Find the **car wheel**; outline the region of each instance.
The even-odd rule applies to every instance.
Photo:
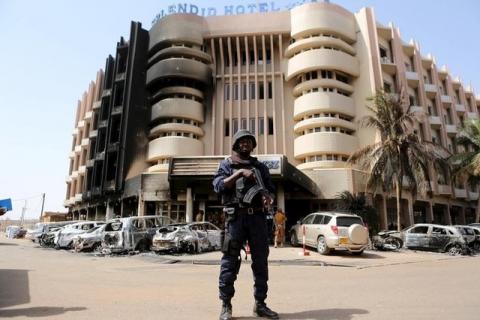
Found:
[[[480,242],[476,241],[475,243],[474,241],[473,247],[474,251],[478,251],[476,252],[480,251]]]
[[[292,247],[294,247],[298,246],[298,240],[295,232],[292,232],[290,238],[290,243]]]
[[[331,250],[327,245],[325,238],[322,236],[320,236],[317,241],[317,250],[319,254],[325,255],[329,254]]]
[[[453,256],[461,254],[462,250],[461,246],[458,244],[451,244],[446,250],[446,251],[448,254]]]
[[[397,238],[393,237],[388,237],[390,238],[385,239],[385,244],[387,244],[393,247],[394,247],[395,250],[397,250],[401,248],[403,244],[401,240]]]

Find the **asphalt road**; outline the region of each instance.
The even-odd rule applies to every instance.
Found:
[[[7,319],[164,319],[218,319],[220,304],[217,296],[218,252],[192,257],[169,257],[150,255],[103,257],[42,248],[25,240],[9,240],[0,234],[0,319]],[[326,258],[314,253],[309,257],[298,257],[298,248],[272,248],[268,305],[281,314],[281,319],[311,319],[334,320],[365,319],[480,319],[480,257],[450,257],[439,253],[408,252],[370,253],[362,257],[354,257],[347,254],[335,254]],[[252,277],[250,267],[247,263],[242,266],[236,285],[237,293],[233,301],[234,319],[251,319],[252,297]]]

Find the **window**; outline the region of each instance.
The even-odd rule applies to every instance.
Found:
[[[264,83],[262,82],[263,83],[259,83],[259,99],[264,99],[265,93]]]
[[[250,84],[249,82],[250,89],[250,93],[249,91],[250,97],[250,99],[255,99],[255,95],[256,89],[255,83],[251,82]]]
[[[316,217],[314,216],[316,215],[312,214],[303,219],[302,224],[312,224],[313,220]]]
[[[387,93],[391,93],[392,91],[391,84],[387,83],[389,82],[384,82],[384,91]]]
[[[251,118],[250,121],[250,125],[249,129],[252,134],[255,135],[256,131],[255,124],[255,118]]]
[[[271,62],[271,53],[270,49],[266,49],[266,64],[270,64]]]
[[[273,135],[274,133],[273,118],[268,118],[268,133],[269,135]]]
[[[273,93],[272,82],[268,82],[268,99],[272,99],[273,95]]]
[[[261,117],[259,119],[259,125],[258,123],[259,129],[259,135],[263,135],[264,133],[264,119],[265,118]]]
[[[233,89],[234,89],[233,92],[233,100],[238,100],[239,98],[239,88],[238,84],[234,84]]]
[[[233,134],[235,134],[239,129],[238,124],[239,126],[238,119],[232,119],[233,123]]]
[[[323,220],[324,216],[322,215],[315,215],[313,222],[313,224],[323,224]]]
[[[242,118],[241,121],[241,129],[247,129],[247,120],[246,118]]]
[[[247,100],[247,85],[246,83],[242,83],[241,87],[242,89],[242,100]]]
[[[417,226],[419,227],[415,227],[409,231],[409,233],[422,234],[427,234],[428,232],[428,226]]]
[[[224,87],[224,93],[225,99],[226,101],[230,100],[230,86],[229,84],[225,84]]]

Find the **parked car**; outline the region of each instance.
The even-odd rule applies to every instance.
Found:
[[[221,229],[209,222],[194,222],[196,223],[180,224],[174,224],[162,227],[156,233],[152,240],[151,250],[158,252],[163,252],[167,251],[174,252],[182,252],[199,253],[205,251],[219,250],[221,247],[221,239],[222,233]]]
[[[471,227],[475,234],[475,241],[473,245],[473,249],[478,252],[479,250],[480,252],[480,227],[477,227],[469,225]]]
[[[25,237],[33,242],[39,242],[39,241],[41,237],[49,232],[51,228],[62,227],[66,225],[75,223],[78,221],[64,221],[60,222],[56,222],[40,223],[36,223],[33,229],[27,229],[27,232]]]
[[[84,251],[95,251],[101,247],[102,238],[106,225],[107,224],[103,224],[95,227],[84,233],[77,236],[73,239],[73,246],[76,252]]]
[[[136,250],[137,251],[145,251],[149,250],[154,235],[159,228],[177,222],[166,216],[152,216],[140,216],[121,218],[110,220],[106,224],[102,240],[102,248],[105,253],[118,253]]]
[[[473,248],[474,244],[476,240],[476,236],[473,227],[469,226],[461,225],[455,225],[454,227],[458,230],[459,230],[465,240],[466,244],[470,247]]]
[[[432,224],[416,224],[403,230],[401,234],[406,248],[413,249],[429,250],[447,252],[452,255],[461,253],[463,250],[466,244],[465,240],[459,230],[452,226],[448,226]]]
[[[59,231],[54,241],[56,249],[65,248],[69,248],[67,249],[73,248],[73,239],[78,235],[84,233],[97,226],[105,224],[105,222],[95,221],[83,221],[79,222],[65,226]]]
[[[6,227],[6,237],[9,238],[13,239],[16,238],[23,238],[25,235],[27,231],[20,226],[11,225]]]
[[[58,234],[63,227],[50,227],[48,232],[41,235],[40,239],[39,237],[39,242],[40,246],[49,248],[53,248],[55,246],[55,242],[54,242],[57,237]]]
[[[476,227],[476,228],[480,228],[480,223],[472,223],[470,224],[469,225],[469,226]]]
[[[368,244],[369,237],[368,230],[365,226],[361,217],[353,214],[333,212],[316,212],[308,215],[291,228],[290,233],[290,242],[293,247],[300,244],[299,239],[302,239],[303,233],[303,227],[305,227],[305,245],[311,247],[315,247],[320,254],[328,254],[333,250],[347,250],[354,254],[358,255],[362,254]]]

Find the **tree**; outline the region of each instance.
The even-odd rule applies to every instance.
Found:
[[[360,127],[374,128],[379,134],[380,140],[358,150],[350,156],[349,162],[356,165],[367,173],[367,188],[375,193],[379,187],[388,194],[395,188],[397,213],[397,229],[401,230],[401,210],[400,201],[403,188],[409,189],[414,200],[419,190],[423,194],[428,191],[431,195],[430,172],[430,164],[435,169],[449,170],[447,159],[448,151],[440,146],[428,141],[421,141],[413,129],[417,116],[405,102],[393,95],[380,91],[373,97],[369,99],[374,103],[366,108],[373,114],[364,117],[360,123]]]
[[[467,181],[470,186],[473,187],[477,186],[480,182],[480,121],[472,119],[467,121],[466,120],[457,137],[457,144],[463,146],[464,150],[450,157],[449,161],[452,167],[453,174],[458,181]],[[479,223],[480,217],[480,196],[477,201],[476,215],[475,222]]]
[[[345,211],[351,213],[356,214],[362,217],[363,221],[368,225],[371,234],[375,234],[379,231],[378,216],[374,207],[368,204],[364,193],[356,194],[352,194],[350,191],[346,190],[337,194],[336,197],[339,201],[337,202],[336,209],[340,211]]]

